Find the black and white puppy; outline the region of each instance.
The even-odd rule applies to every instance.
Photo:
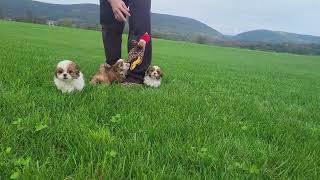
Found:
[[[161,68],[158,66],[150,66],[147,71],[145,75],[144,82],[145,85],[156,88],[160,87],[163,74]]]

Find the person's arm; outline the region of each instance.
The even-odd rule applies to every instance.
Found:
[[[125,22],[126,21],[126,17],[129,16],[130,16],[129,9],[126,5],[122,0],[108,0],[108,1],[110,4],[112,8],[114,15],[117,20],[121,22]]]

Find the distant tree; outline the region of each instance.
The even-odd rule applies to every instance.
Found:
[[[98,24],[90,24],[85,28],[89,30],[100,31],[101,30],[101,26]]]
[[[153,31],[152,34],[153,39],[154,38],[162,39],[164,38],[160,35],[162,34],[156,31]]]
[[[0,8],[0,19],[1,19],[5,17],[4,14],[4,13],[1,7]]]
[[[72,27],[74,23],[72,19],[61,19],[58,21],[58,25],[61,26],[68,27]]]
[[[207,37],[203,35],[198,35],[194,38],[194,42],[200,44],[207,44]]]
[[[37,16],[33,17],[33,23],[40,24],[46,24],[48,19],[48,18],[44,16],[36,17]]]
[[[27,10],[25,16],[25,17],[28,23],[29,22],[33,22],[34,18],[33,16],[33,12],[31,10]]]

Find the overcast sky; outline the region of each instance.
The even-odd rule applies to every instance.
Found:
[[[246,31],[258,29],[267,29],[314,35],[320,36],[320,0],[249,0],[152,0],[152,12],[190,17],[201,21],[207,24],[213,28],[225,34],[235,34]],[[92,3],[99,4],[99,0],[41,0],[39,1],[61,4],[88,3]]]

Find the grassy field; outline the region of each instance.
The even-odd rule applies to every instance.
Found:
[[[33,179],[261,179],[320,179],[320,57],[310,57],[198,45],[189,43],[160,40],[154,40],[154,63],[162,67],[165,74],[163,85],[160,89],[140,87],[127,88],[119,85],[109,86],[87,87],[83,92],[70,95],[64,95],[57,91],[53,83],[53,73],[57,62],[63,59],[70,59],[78,62],[88,81],[104,58],[104,53],[99,32],[0,21],[0,179],[16,178]],[[123,47],[125,53],[125,43]]]

